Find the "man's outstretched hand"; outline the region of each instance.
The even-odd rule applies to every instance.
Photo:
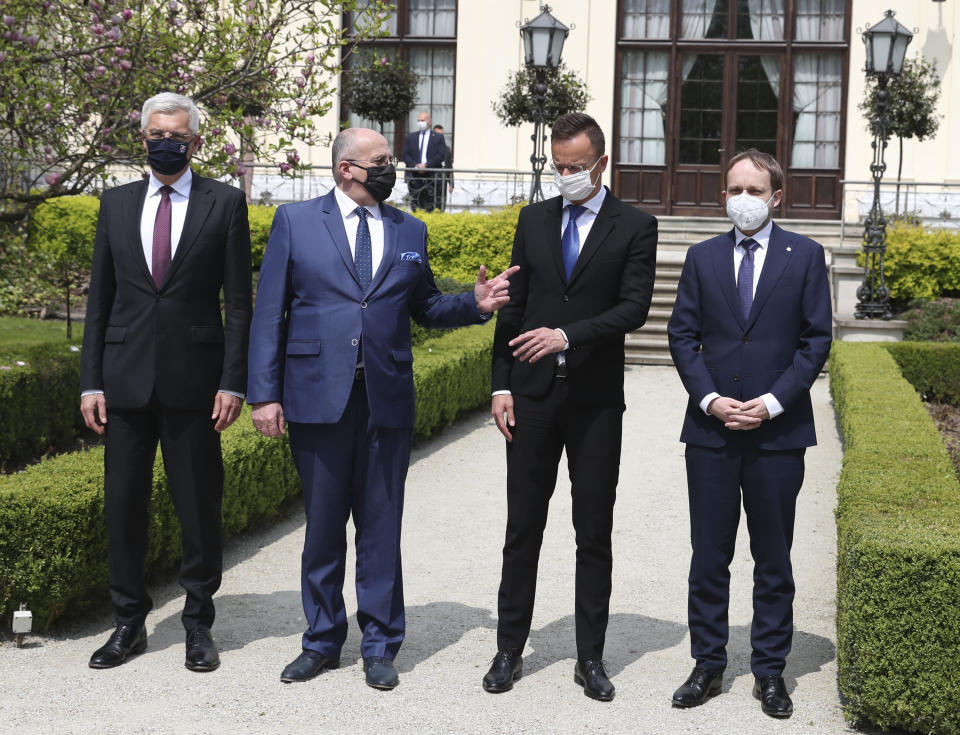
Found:
[[[519,270],[521,266],[512,266],[494,278],[487,281],[485,265],[480,265],[474,291],[478,310],[483,313],[492,313],[509,302],[509,277]]]

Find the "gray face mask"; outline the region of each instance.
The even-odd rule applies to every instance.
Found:
[[[566,176],[561,176],[559,172],[554,172],[554,180],[563,197],[570,201],[581,201],[589,197],[595,188],[595,184],[592,180],[592,172],[599,162],[599,157],[596,162],[588,169],[575,174],[570,174]]]

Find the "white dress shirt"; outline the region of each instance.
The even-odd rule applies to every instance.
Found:
[[[772,232],[773,223],[771,218],[762,229],[750,237],[759,245],[754,251],[753,293],[755,294],[761,273]],[[733,253],[735,279],[739,279],[739,268],[745,253],[745,248],[742,247],[741,242],[748,237],[735,228],[735,245]],[[767,393],[760,396],[764,403],[771,419],[785,411],[775,396],[771,393]],[[703,398],[699,404],[704,413],[709,414],[708,408],[711,402],[721,395],[716,392],[712,392]]]
[[[383,258],[384,244],[384,227],[379,204],[364,207],[368,213],[367,223],[371,238],[372,262],[372,275],[376,274]],[[352,256],[356,259],[356,241],[359,217],[355,211],[359,205],[355,202],[340,189],[335,186],[334,191],[335,198],[339,207]]]
[[[158,209],[162,198],[160,189],[163,185],[151,171],[140,222],[140,230],[142,246],[148,269],[152,272],[152,252],[154,227]],[[174,257],[183,231],[192,183],[192,170],[188,167],[186,171],[176,182],[171,185],[174,190],[170,195],[171,205],[171,259]]]

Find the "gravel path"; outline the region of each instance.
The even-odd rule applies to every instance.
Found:
[[[743,522],[733,567],[730,658],[722,695],[691,711],[670,708],[670,696],[692,668],[685,622],[689,535],[682,445],[677,441],[686,397],[672,367],[628,368],[623,457],[614,531],[614,582],[605,658],[618,695],[608,705],[588,699],[574,683],[574,546],[568,481],[561,477],[552,505],[541,558],[538,596],[522,679],[512,692],[494,696],[483,692],[479,683],[496,648],[495,615],[505,517],[504,451],[500,438],[485,410],[469,414],[437,438],[415,446],[407,487],[403,544],[408,636],[397,660],[402,684],[390,693],[366,688],[359,660],[359,634],[353,617],[340,668],[304,684],[280,684],[279,671],[297,655],[303,625],[299,591],[299,561],[304,525],[299,507],[268,530],[235,538],[226,546],[224,583],[216,598],[218,617],[214,631],[224,664],[210,675],[184,669],[180,587],[169,580],[153,588],[155,608],[148,619],[149,649],[116,670],[93,671],[86,661],[113,628],[110,609],[61,625],[53,634],[30,637],[24,650],[0,643],[0,733],[587,733],[836,734],[849,732],[837,699],[835,638],[835,487],[842,454],[825,377],[813,390],[820,445],[807,452],[807,477],[800,499],[793,559],[798,588],[794,645],[785,676],[796,707],[792,720],[776,721],[763,715],[751,694],[749,640],[751,560]],[[355,610],[351,548],[345,593],[349,613]]]

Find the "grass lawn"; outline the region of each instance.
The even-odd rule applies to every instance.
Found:
[[[33,345],[49,342],[58,342],[67,343],[66,334],[66,322],[58,320],[41,320],[22,317],[14,317],[0,316],[0,352],[5,352],[8,347]],[[72,344],[81,345],[83,331],[83,323],[74,322]]]

